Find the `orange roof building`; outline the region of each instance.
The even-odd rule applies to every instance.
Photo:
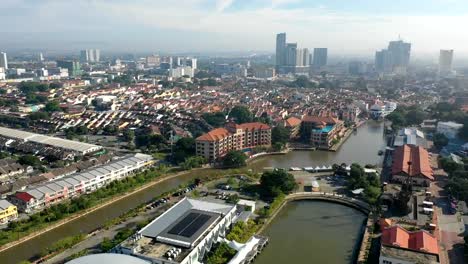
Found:
[[[434,180],[433,173],[432,169],[430,165],[429,154],[423,147],[411,145],[404,145],[395,149],[393,154],[392,175],[393,180],[404,183],[410,180],[412,184],[420,185],[425,186],[429,186],[430,181]]]
[[[215,161],[225,156],[230,150],[248,150],[252,148],[260,146],[267,147],[271,147],[271,128],[269,125],[258,122],[251,123],[238,124],[232,123],[226,124],[225,128],[217,128],[207,133],[202,135],[196,139],[196,151],[197,155],[205,157],[208,161]]]
[[[379,263],[439,263],[439,252],[438,243],[437,238],[424,230],[414,232],[410,232],[397,225],[385,229],[382,231],[381,242],[380,259]]]

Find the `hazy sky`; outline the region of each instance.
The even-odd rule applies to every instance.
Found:
[[[125,51],[242,51],[247,50],[274,51],[275,34],[279,32],[288,32],[288,42],[298,42],[300,47],[326,47],[338,54],[371,54],[377,49],[385,48],[389,40],[397,39],[399,35],[405,40],[413,43],[413,52],[421,54],[435,54],[440,49],[455,49],[457,54],[468,53],[468,0],[463,0],[0,0],[0,49],[29,48],[69,50],[96,47],[104,50]]]

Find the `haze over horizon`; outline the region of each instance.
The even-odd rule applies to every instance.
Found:
[[[331,0],[179,0],[176,4],[169,0],[137,0],[133,1],[117,0],[72,0],[68,1],[52,0],[2,0],[0,22],[3,26],[0,30],[1,39],[0,50],[36,49],[70,51],[85,48],[99,48],[109,51],[138,52],[144,51],[191,52],[227,52],[252,50],[273,52],[275,45],[275,33],[288,32],[288,42],[297,42],[301,48],[328,47],[335,54],[350,54],[370,56],[377,50],[385,48],[390,40],[401,38],[412,43],[412,53],[437,55],[440,49],[454,49],[457,56],[468,56],[468,34],[463,34],[468,23],[468,6],[464,0],[443,0],[383,1],[361,0],[353,1]]]

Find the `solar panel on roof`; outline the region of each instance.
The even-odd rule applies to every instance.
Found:
[[[178,223],[167,232],[169,234],[181,236],[189,238],[199,230],[211,217],[210,215],[209,215],[191,212],[193,213],[190,213],[185,217]]]

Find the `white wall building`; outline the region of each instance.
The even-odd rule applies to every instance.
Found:
[[[0,67],[4,68],[6,70],[8,69],[8,65],[7,54],[4,52],[0,52]]]

